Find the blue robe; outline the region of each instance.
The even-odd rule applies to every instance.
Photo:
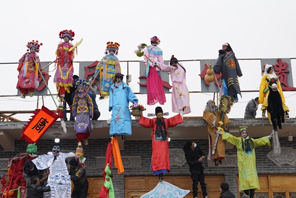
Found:
[[[112,84],[110,89],[109,106],[109,111],[113,110],[112,111],[112,116],[110,126],[110,135],[131,135],[132,131],[131,130],[131,116],[129,106],[129,102],[136,103],[138,103],[138,100],[135,95],[132,91],[130,87],[123,82],[119,83],[121,84],[116,85],[116,83]]]

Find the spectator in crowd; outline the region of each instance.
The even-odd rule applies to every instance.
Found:
[[[196,143],[192,141],[189,141],[184,145],[183,150],[185,153],[186,160],[188,164],[190,167],[191,176],[193,183],[193,197],[196,198],[197,198],[198,186],[198,181],[199,181],[201,186],[202,192],[204,198],[207,198],[207,192],[206,185],[204,181],[204,175],[203,171],[204,167],[202,166],[202,162],[205,158],[205,156],[202,150],[198,147]]]
[[[256,97],[256,98],[249,101],[246,107],[245,112],[244,118],[247,119],[255,119],[256,115],[256,110],[257,112],[259,102],[258,101],[258,97]]]
[[[220,198],[235,198],[235,195],[231,192],[229,190],[229,184],[226,182],[222,182],[220,186],[220,189],[221,193]]]

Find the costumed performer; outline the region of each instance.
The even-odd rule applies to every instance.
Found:
[[[87,92],[88,86],[89,86],[87,81],[85,80],[80,80],[76,81],[77,89],[75,92],[72,108],[73,112],[72,113],[73,117],[76,117],[75,124],[75,129],[77,140],[77,142],[84,142],[85,145],[88,145],[88,137],[89,137],[93,127],[90,118],[94,117],[93,116],[93,103],[91,98],[88,94]]]
[[[74,157],[75,155],[73,152],[65,153],[60,152],[60,147],[55,145],[52,149],[52,151],[47,153],[48,154],[38,156],[36,159],[32,160],[32,161],[36,166],[38,170],[43,170],[49,168],[48,185],[50,186],[51,192],[51,198],[61,198],[59,197],[67,198],[71,198],[71,182],[69,173],[67,167],[66,162],[66,158],[70,157]]]
[[[142,116],[136,119],[139,119],[139,124],[144,127],[147,128],[152,128],[152,134],[151,132],[152,140],[152,165],[153,175],[159,175],[159,180],[163,182],[163,173],[170,172],[169,146],[168,135],[169,126],[170,127],[174,127],[184,122],[180,114],[176,115],[173,117],[166,119],[168,118],[163,118],[163,111],[161,107],[156,107],[155,110],[155,115],[158,117],[151,119]]]
[[[269,82],[272,78],[277,79],[279,78],[277,76],[272,65],[266,64],[265,66],[265,70],[262,77],[259,90],[259,104],[262,104],[262,109],[261,107],[263,117],[266,117],[266,111],[268,107],[268,103],[267,99],[270,91],[269,86]],[[278,80],[276,84],[277,84],[277,88],[280,94],[282,102],[282,106],[287,118],[289,118],[289,113],[288,115],[289,109],[285,104],[285,98],[282,90],[280,81]],[[270,119],[270,114],[268,114],[268,118]]]
[[[160,69],[157,65],[157,63],[164,64],[163,57],[163,53],[161,49],[158,46],[160,43],[159,37],[155,36],[150,39],[151,43],[151,45],[146,47],[144,51],[144,62],[143,62],[146,67],[147,89],[147,104],[149,105],[153,105],[157,103],[162,104],[163,106],[166,101],[164,90],[160,73]]]
[[[40,66],[40,60],[38,55],[37,54],[42,43],[33,40],[33,41],[27,43],[28,52],[23,55],[19,61],[19,64],[17,70],[19,71],[18,80],[16,88],[21,92],[21,98],[25,98],[28,93],[29,93],[30,97],[34,96],[35,88],[36,90],[39,86],[38,75],[38,70]]]
[[[180,114],[183,118],[183,114],[187,114],[191,112],[189,96],[189,92],[186,83],[186,70],[183,66],[183,65],[179,63],[178,59],[173,56],[175,55],[172,55],[170,61],[170,66],[163,65],[158,63],[160,67],[162,72],[170,72],[171,79],[172,83],[172,89],[173,87],[172,94],[172,111],[176,113],[180,113]]]
[[[115,43],[109,41],[107,44],[105,54],[106,54],[101,60],[96,67],[96,70],[94,75],[95,79],[99,74],[100,78],[100,82],[99,86],[100,92],[100,99],[110,95],[109,94],[110,88],[113,82],[116,73],[120,73],[121,71],[119,60],[116,55],[118,54],[119,46],[121,45],[116,42],[113,42]]]
[[[73,62],[74,56],[75,58],[74,50],[69,50],[74,46],[68,41],[72,41],[75,34],[72,30],[64,30],[59,33],[59,38],[64,40],[64,42],[61,42],[58,46],[56,52],[57,60],[56,58],[57,63],[57,67],[56,72],[54,77],[54,81],[56,84],[58,95],[60,97],[60,101],[63,103],[66,92],[70,93],[70,89],[73,85],[73,75],[74,71]]]
[[[219,132],[219,127],[220,127],[224,130],[228,128],[228,126],[231,122],[228,118],[227,114],[224,114],[223,121],[223,123],[218,123],[220,122],[222,118],[222,113],[217,109],[219,108],[215,105],[215,101],[211,100],[209,100],[206,105],[203,115],[203,119],[205,120],[207,124],[207,128],[209,139],[209,160],[213,159],[214,160],[216,167],[219,163],[221,164],[223,159],[225,158],[225,144]],[[216,148],[215,147],[215,152],[216,153],[212,154],[217,135],[219,135],[219,137]]]
[[[237,102],[238,100],[237,94],[241,95],[240,87],[238,79],[238,77],[240,77],[243,75],[238,61],[229,43],[226,43],[222,45],[222,50],[219,50],[219,56],[217,61],[213,69],[215,73],[220,74],[221,71],[222,73],[222,77],[223,81],[222,85],[223,95],[227,95],[233,97]]]
[[[123,82],[123,74],[119,73],[118,72],[115,76],[116,81],[112,84],[110,89],[109,106],[109,111],[112,111],[112,116],[110,126],[110,136],[118,135],[122,135],[122,138],[125,139],[125,135],[131,135],[132,133],[131,120],[131,116],[129,108],[129,102],[138,104],[138,100],[137,98],[131,89],[127,84]]]
[[[252,198],[254,198],[254,189],[260,189],[259,183],[256,166],[256,159],[255,148],[260,147],[266,145],[270,146],[270,140],[271,136],[268,136],[256,139],[251,138],[248,134],[247,127],[240,127],[239,129],[241,137],[236,137],[228,133],[224,132],[222,134],[222,138],[233,145],[237,147],[237,156],[239,175],[239,186],[241,191],[243,191]]]

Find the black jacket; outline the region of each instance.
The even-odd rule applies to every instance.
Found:
[[[70,174],[69,172],[72,182],[73,180],[74,185],[74,189],[76,188],[80,188],[85,185],[89,183],[88,182],[86,175],[85,169],[80,165],[78,167],[74,168],[70,168]]]
[[[46,192],[50,191],[50,187],[48,186],[44,187],[40,185],[32,184],[28,187],[27,188],[27,193],[29,198],[43,198],[43,193]]]
[[[205,168],[202,166],[202,162],[199,162],[198,159],[203,156],[205,156],[202,150],[197,146],[194,151],[190,147],[188,148],[184,147],[185,157],[187,162],[190,167],[190,172],[193,173],[199,173]]]
[[[223,191],[220,196],[220,198],[235,198],[235,195],[228,190],[227,191]]]

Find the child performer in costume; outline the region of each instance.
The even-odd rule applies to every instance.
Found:
[[[74,54],[74,50],[69,50],[74,46],[68,41],[72,41],[75,34],[72,30],[64,30],[59,33],[59,38],[64,40],[64,42],[60,43],[56,51],[57,60],[56,60],[58,64],[54,78],[54,82],[56,83],[57,91],[61,101],[64,101],[65,94],[66,92],[70,93],[70,87],[72,87],[73,81],[73,74],[74,70],[73,65],[73,60],[75,56]]]
[[[158,64],[162,71],[163,72],[170,72],[171,76],[172,85],[173,89],[172,94],[172,108],[173,112],[178,113],[183,117],[183,114],[187,114],[191,112],[189,100],[189,94],[188,89],[186,83],[186,69],[179,63],[177,58],[175,58],[173,54],[170,61],[171,66],[167,66],[162,64]]]
[[[222,138],[227,141],[233,145],[237,147],[237,151],[239,176],[239,180],[240,190],[245,192],[245,194],[250,195],[250,198],[254,198],[254,189],[260,189],[258,177],[256,167],[256,159],[255,148],[266,145],[270,146],[270,140],[271,136],[268,136],[257,139],[253,139],[248,136],[247,127],[241,127],[239,129],[241,137],[236,137],[228,133],[224,132],[222,134]]]
[[[171,118],[163,118],[163,111],[161,107],[156,107],[155,112],[157,118],[150,119],[143,116],[141,116],[139,120],[139,124],[146,128],[152,128],[152,165],[153,175],[159,175],[159,178],[161,182],[163,179],[163,173],[170,172],[169,146],[168,135],[168,131],[169,127],[174,127],[179,124],[183,123],[183,120],[180,114],[177,115]]]
[[[166,101],[166,100],[162,83],[162,80],[160,74],[160,69],[158,65],[157,67],[157,63],[164,64],[163,58],[163,54],[162,50],[157,46],[160,42],[160,40],[155,36],[150,39],[151,41],[151,45],[146,47],[144,53],[144,65],[146,65],[147,88],[147,104],[149,105],[153,105],[159,102],[159,104],[163,105]]]
[[[16,88],[20,90],[21,94],[21,98],[25,98],[28,92],[31,98],[34,94],[35,89],[38,88],[39,84],[38,77],[38,69],[40,66],[40,62],[39,57],[37,54],[42,43],[38,43],[38,41],[34,41],[28,42],[27,47],[30,52],[25,53],[19,61],[19,64],[17,69],[19,72],[18,78],[18,82]]]
[[[213,159],[215,162],[216,167],[225,157],[225,144],[220,134],[219,137],[216,147],[214,151],[214,144],[216,140],[218,133],[220,133],[219,129],[218,129],[220,124],[222,125],[222,128],[226,129],[231,122],[228,118],[227,114],[224,114],[223,123],[218,123],[220,122],[222,117],[222,113],[218,110],[218,108],[213,100],[209,100],[205,108],[203,115],[204,120],[207,122],[207,130],[209,135],[209,159]]]
[[[91,98],[88,94],[87,92],[88,86],[89,86],[87,81],[85,80],[80,80],[76,81],[77,89],[75,92],[72,109],[73,111],[72,113],[73,117],[76,117],[75,124],[75,133],[76,131],[77,142],[84,142],[85,145],[88,145],[88,137],[89,137],[93,127],[90,118],[94,117],[93,116],[93,103]]]
[[[262,116],[265,117],[266,115],[267,105],[268,107],[267,99],[270,91],[269,90],[269,82],[272,78],[277,79],[278,79],[278,78],[275,72],[274,71],[273,66],[267,64],[265,67],[265,71],[262,78],[260,85],[259,94],[259,104],[262,104],[262,109],[261,107],[262,112]],[[289,112],[289,108],[285,105],[285,99],[281,86],[281,82],[280,84],[279,79],[277,82],[277,88],[280,94],[282,102],[283,109],[286,114],[286,117],[289,117],[288,112]],[[270,115],[268,115],[268,116],[270,120]]]
[[[218,74],[222,72],[223,83],[222,84],[223,91],[223,95],[227,95],[232,97],[237,101],[238,99],[237,94],[241,95],[241,93],[239,83],[237,76],[241,77],[242,76],[242,72],[240,68],[240,66],[232,49],[229,43],[226,43],[222,45],[222,50],[219,50],[219,56],[217,61],[214,67],[214,72]]]
[[[54,146],[52,150],[52,152],[48,152],[47,154],[38,156],[36,159],[32,160],[32,161],[36,166],[38,170],[43,170],[49,168],[48,185],[50,186],[51,192],[51,198],[71,198],[71,181],[69,173],[67,167],[66,162],[66,158],[75,156],[75,154],[71,152],[69,153],[61,153],[60,151],[60,147],[58,146]]]
[[[132,131],[131,130],[131,116],[129,108],[129,102],[134,103],[138,103],[138,99],[137,98],[131,89],[127,84],[123,82],[123,74],[119,73],[118,72],[115,76],[115,80],[116,80],[113,85],[112,83],[110,90],[109,105],[109,111],[112,111],[112,115],[110,127],[110,136],[118,135],[122,135],[124,140],[124,135],[131,135]]]
[[[99,74],[100,78],[100,86],[99,84],[100,90],[100,94],[101,98],[103,98],[110,95],[109,94],[110,88],[113,82],[116,73],[120,73],[121,71],[119,60],[115,55],[119,54],[118,53],[119,47],[121,45],[117,44],[119,43],[107,42],[106,52],[104,53],[108,54],[104,56],[98,64],[94,75],[95,79]]]

